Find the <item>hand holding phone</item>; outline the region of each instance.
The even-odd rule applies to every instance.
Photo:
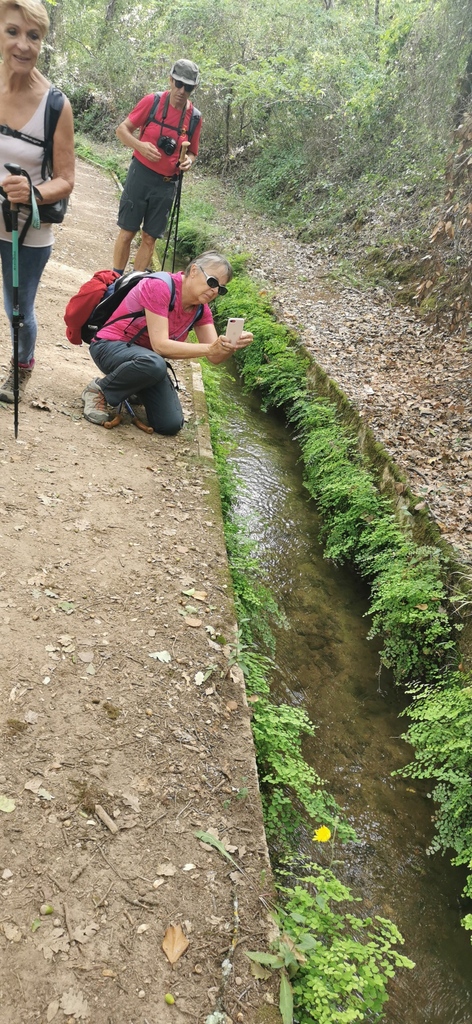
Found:
[[[232,345],[235,345],[243,332],[244,324],[244,318],[229,318],[226,325],[225,336]]]

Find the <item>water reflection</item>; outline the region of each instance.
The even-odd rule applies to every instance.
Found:
[[[402,971],[391,986],[385,1019],[391,1024],[472,1024],[472,950],[468,934],[460,927],[460,913],[470,909],[460,905],[460,893],[464,880],[461,871],[450,868],[447,858],[426,856],[433,833],[431,818],[434,809],[422,784],[391,777],[392,771],[408,762],[412,753],[401,738],[406,722],[399,717],[403,700],[384,671],[379,677],[379,658],[375,643],[366,639],[369,624],[365,617],[368,597],[362,584],[348,571],[324,562],[318,538],[319,522],[302,483],[296,447],[278,418],[261,414],[256,399],[242,396],[238,384],[225,384],[225,389],[236,401],[230,429],[238,442],[232,458],[246,489],[239,496],[239,511],[252,521],[251,535],[256,539],[265,580],[288,618],[289,628],[277,630],[276,668],[273,686],[278,699],[303,706],[318,729],[305,743],[305,755],[346,812],[361,841],[335,852],[343,861],[341,876],[364,900],[362,911],[391,917],[405,936],[405,951],[417,964],[415,971]],[[306,853],[314,853],[309,834],[303,844]]]

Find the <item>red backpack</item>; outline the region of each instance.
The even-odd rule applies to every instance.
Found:
[[[66,335],[71,344],[82,345],[82,327],[86,324],[94,309],[104,296],[107,288],[121,276],[116,271],[108,270],[102,270],[95,273],[92,278],[83,284],[76,295],[71,298],[66,307],[64,318],[66,325]]]

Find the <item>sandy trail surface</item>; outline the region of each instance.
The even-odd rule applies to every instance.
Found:
[[[12,407],[0,406],[0,619],[2,662],[0,701],[1,760],[0,765],[0,1023],[89,1021],[94,1024],[202,1024],[218,1008],[223,1022],[256,1022],[260,1008],[272,1013],[270,983],[254,980],[244,950],[267,948],[268,865],[249,718],[241,675],[231,662],[235,626],[216,480],[210,450],[198,364],[179,367],[187,424],[175,439],[144,435],[128,421],[110,432],[87,422],[82,416],[81,390],[97,374],[86,347],[75,349],[65,339],[63,313],[67,300],[95,270],[110,267],[118,198],[111,180],[79,161],[75,194],[39,290],[37,363],[20,414],[18,441],[14,440]],[[198,839],[197,831],[209,832],[228,848],[232,861]],[[0,351],[3,367],[10,358],[6,339]]]

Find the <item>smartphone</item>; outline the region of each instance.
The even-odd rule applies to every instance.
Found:
[[[226,338],[233,344],[236,344],[243,331],[244,323],[244,318],[228,318],[225,334]]]

